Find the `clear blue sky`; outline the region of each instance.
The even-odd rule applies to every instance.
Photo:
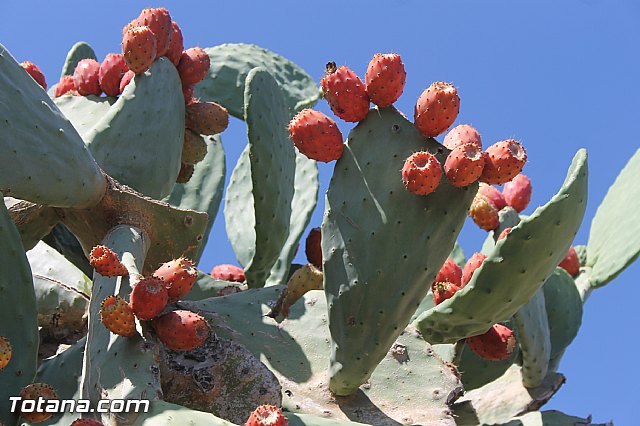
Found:
[[[68,48],[79,39],[91,43],[101,60],[108,52],[120,52],[120,29],[144,7],[165,6],[182,28],[186,46],[212,46],[227,42],[256,43],[294,60],[318,81],[328,60],[348,65],[362,76],[373,53],[394,51],[402,55],[408,75],[405,93],[395,105],[410,116],[417,97],[434,80],[450,81],[458,87],[462,103],[458,123],[471,123],[479,129],[486,146],[498,140],[515,137],[525,144],[529,159],[525,172],[533,181],[532,207],[545,203],[559,187],[575,150],[585,146],[589,150],[590,186],[587,216],[575,243],[586,244],[590,220],[611,182],[640,144],[636,127],[640,113],[640,54],[640,2],[631,0],[499,1],[441,1],[395,0],[359,2],[331,1],[156,2],[116,1],[6,1],[0,2],[0,40],[18,60],[30,60],[41,66],[50,85],[56,82]],[[575,415],[593,415],[594,421],[603,422],[612,419],[619,425],[639,424],[632,384],[640,383],[640,370],[633,359],[639,349],[637,307],[640,296],[640,267],[637,263],[607,287],[596,291],[587,303],[581,331],[563,359],[560,370],[567,376],[567,383],[547,406]],[[216,263],[235,263],[220,212],[201,266],[207,272]],[[223,137],[230,172],[246,141],[244,124],[235,119]],[[468,256],[479,247],[485,234],[468,221],[459,240]],[[321,166],[322,194],[326,188],[333,166]],[[321,224],[322,197],[311,226]],[[340,125],[345,136],[351,126]],[[296,261],[305,261],[301,249]]]

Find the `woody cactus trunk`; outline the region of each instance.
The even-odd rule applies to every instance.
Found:
[[[629,204],[640,201],[640,152],[636,153],[611,187],[593,219],[588,244],[575,247],[576,272],[560,268],[581,225],[587,200],[587,152],[578,150],[554,197],[525,217],[509,206],[489,206],[496,219],[482,249],[484,259],[464,284],[439,273],[444,266],[462,269],[468,261],[455,241],[478,193],[477,177],[465,185],[454,185],[447,165],[454,145],[439,143],[392,106],[367,107],[345,140],[331,148],[338,156],[324,201],[320,265],[291,264],[318,200],[318,170],[314,158],[287,130],[292,118],[320,100],[321,92],[309,74],[287,59],[255,45],[226,44],[174,57],[157,55],[124,86],[116,97],[81,94],[81,60],[97,58],[89,45],[81,41],[68,53],[60,82],[47,93],[0,45],[0,188],[5,200],[0,206],[0,272],[0,334],[11,348],[0,345],[0,421],[6,426],[33,420],[32,413],[11,412],[11,400],[32,382],[51,385],[60,399],[86,400],[92,409],[102,400],[151,400],[149,411],[59,413],[44,418],[41,424],[68,425],[80,416],[107,424],[153,425],[164,424],[243,425],[259,404],[280,407],[290,425],[370,424],[374,425],[587,424],[589,420],[540,409],[565,382],[557,367],[564,351],[579,331],[584,303],[592,291],[612,281],[640,253],[640,219]],[[159,307],[163,315],[180,309],[207,321],[208,336],[189,350],[176,350],[158,329],[159,321],[134,319],[128,336],[112,333],[100,310],[105,298],[117,295],[126,302],[144,277],[152,276],[160,264],[182,257],[198,263],[223,197],[227,233],[246,282],[228,282],[199,271],[179,298]],[[428,152],[431,163],[446,166],[427,195],[414,194],[400,170],[415,152]],[[225,192],[225,146],[220,135],[227,113],[246,122],[248,142],[232,172]],[[103,276],[89,264],[90,251],[99,245],[111,248],[125,268],[122,276]],[[497,323],[510,335],[495,345],[502,355],[494,359],[471,347],[472,338],[494,331]],[[197,105],[213,105],[203,114],[208,135],[195,123]],[[456,289],[436,305],[432,287],[438,291],[453,283]],[[154,29],[159,17],[144,21],[145,11],[132,26]],[[184,82],[200,72],[198,84]],[[339,91],[324,96],[334,103]]]

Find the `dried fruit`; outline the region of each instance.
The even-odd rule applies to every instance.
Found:
[[[4,337],[0,335],[0,370],[4,369],[10,361],[12,357],[12,347],[9,341]]]
[[[418,100],[414,110],[414,120],[415,126],[423,136],[428,138],[437,136],[445,132],[454,122],[459,112],[460,100],[456,89],[453,85],[443,82],[433,82],[421,95]]]
[[[189,292],[197,279],[198,274],[197,270],[192,262],[184,257],[181,257],[165,263],[158,268],[152,275],[162,281],[167,289],[169,302],[173,302],[178,300]]]
[[[211,272],[211,276],[215,279],[225,281],[242,283],[246,281],[245,277],[244,270],[237,266],[229,264],[222,264],[214,267]]]
[[[301,111],[291,120],[288,128],[290,137],[300,152],[309,158],[317,161],[328,162],[339,159],[343,152],[344,147],[342,135],[335,122],[330,118],[321,112],[310,109],[305,109]]]
[[[466,124],[462,124],[455,127],[447,133],[442,144],[447,148],[452,150],[458,146],[470,143],[476,146],[479,150],[483,149],[480,135],[474,127]]]
[[[271,405],[261,405],[254,410],[245,424],[245,426],[288,426],[288,419],[284,416],[282,412],[278,407]]]
[[[147,71],[155,59],[157,54],[157,42],[156,37],[152,30],[147,26],[133,26],[126,29],[123,35],[122,44],[122,52],[128,68],[136,74],[141,74]]]
[[[478,269],[487,257],[487,256],[481,253],[475,252],[468,260],[463,269],[462,274],[462,278],[461,283],[463,287],[471,280],[472,276],[476,269]]]
[[[322,260],[323,262],[321,243],[322,236],[321,235],[321,229],[317,227],[312,229],[311,229],[307,237],[305,245],[305,251],[308,262],[315,266],[318,269],[322,270]]]
[[[526,176],[522,174],[517,174],[511,181],[504,184],[502,193],[507,204],[515,209],[516,211],[521,212],[527,207],[530,201],[532,193],[532,188],[530,179]]]
[[[440,182],[442,174],[442,168],[436,157],[432,153],[420,151],[413,154],[406,159],[402,171],[402,178],[406,189],[413,193],[420,195],[427,195],[435,191]]]
[[[111,53],[106,55],[106,56],[99,68],[99,83],[102,90],[107,96],[117,96],[120,92],[120,83],[125,73],[129,70],[124,59],[123,55]]]
[[[98,245],[91,250],[89,259],[90,263],[100,275],[112,277],[117,276],[125,276],[129,274],[126,268],[119,259],[116,253],[106,246]]]
[[[95,59],[84,59],[79,61],[74,71],[73,76],[75,87],[79,94],[83,96],[94,95],[99,96],[102,92],[99,82],[99,75],[100,65]]]
[[[181,57],[177,69],[183,86],[190,86],[200,82],[205,78],[209,70],[210,64],[210,59],[208,54],[201,47],[194,47],[186,50],[181,53]]]
[[[449,154],[445,162],[444,167],[445,174],[449,182],[456,187],[463,187],[469,185],[477,180],[482,175],[484,164],[484,159],[481,150],[474,144],[468,143],[455,147]]]
[[[59,398],[55,390],[51,385],[44,383],[33,383],[28,385],[20,391],[19,395],[22,400],[20,403],[20,414],[23,419],[29,422],[34,423],[42,422],[50,418],[54,413],[44,411],[45,406],[41,412],[37,408],[37,401],[41,398],[47,401],[54,400],[58,400]]]
[[[203,160],[207,153],[207,144],[203,137],[189,129],[185,129],[181,159],[182,164],[194,165]]]
[[[525,149],[519,142],[511,139],[498,142],[488,148],[484,153],[485,163],[482,175],[480,181],[490,184],[503,184],[508,182],[521,172],[526,162],[527,157]]]
[[[176,178],[176,183],[181,184],[187,183],[191,178],[192,177],[195,170],[194,165],[189,164],[181,163],[181,167],[178,174]]]
[[[348,122],[358,122],[365,118],[369,110],[370,101],[364,85],[355,72],[345,66],[338,68],[334,62],[329,62],[326,67],[326,75],[321,79],[320,84],[325,98],[334,114]]]
[[[572,245],[569,249],[567,254],[564,259],[560,262],[558,266],[566,270],[572,277],[576,277],[580,271],[580,262],[574,247]]]
[[[168,348],[177,351],[184,351],[193,349],[203,343],[209,336],[209,329],[206,320],[201,316],[195,313],[184,310],[176,310],[163,315],[153,320],[153,326],[156,333],[163,344]]]
[[[44,75],[38,66],[33,63],[29,61],[25,61],[20,64],[31,77],[45,90],[47,89],[46,79]]]
[[[434,281],[431,286],[435,305],[437,305],[450,298],[458,291],[462,288],[460,286],[450,282],[442,281]]]
[[[135,326],[135,320],[133,311],[127,301],[118,296],[111,295],[105,298],[101,303],[100,316],[101,321],[109,331],[115,334],[127,337],[135,336],[137,333]]]
[[[466,338],[466,343],[471,350],[479,356],[486,360],[497,361],[508,358],[514,351],[516,343],[516,338],[512,330],[507,327],[500,324],[496,324],[484,334]]]
[[[447,282],[452,283],[459,286],[461,284],[462,274],[462,270],[458,264],[451,258],[447,258],[437,275],[434,282]]]
[[[200,134],[207,135],[212,135],[219,134],[227,128],[229,121],[229,117],[227,109],[214,102],[194,102],[187,105],[186,109],[185,124],[186,128],[190,129]]]
[[[401,95],[403,91],[406,79],[406,72],[399,54],[390,53],[392,54],[381,54],[379,53],[374,55],[368,66],[365,78],[366,91],[371,101],[380,107],[386,107],[392,105]]]
[[[141,280],[134,286],[130,296],[130,305],[136,317],[142,320],[149,320],[159,315],[168,303],[168,293],[166,288],[161,280],[154,277],[146,277]]]
[[[482,229],[489,231],[496,229],[499,225],[499,218],[498,211],[493,204],[489,202],[487,197],[476,195],[469,209],[469,215],[476,224]]]

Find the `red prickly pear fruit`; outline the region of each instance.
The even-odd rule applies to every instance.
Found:
[[[55,97],[59,97],[68,94],[73,95],[74,93],[77,94],[77,89],[72,75],[67,75],[62,77],[56,86],[54,94]]]
[[[154,277],[146,277],[141,280],[134,286],[130,296],[130,305],[136,317],[142,320],[149,320],[159,315],[168,303],[168,292],[162,281]]]
[[[125,88],[131,81],[135,76],[135,74],[133,71],[129,70],[123,76],[120,82],[119,87],[119,93],[122,94]]]
[[[506,201],[502,193],[496,188],[492,186],[485,183],[480,183],[477,195],[486,197],[493,206],[499,211],[506,207],[507,205]]]
[[[214,267],[211,272],[211,276],[215,279],[225,281],[242,283],[246,281],[245,277],[244,270],[237,266],[229,264],[222,264]]]
[[[284,416],[282,412],[278,407],[271,405],[261,405],[254,410],[246,422],[244,426],[288,426],[288,419]]]
[[[369,97],[374,104],[380,107],[385,107],[390,106],[402,95],[406,79],[406,72],[402,61],[400,55],[392,53],[388,54],[381,54],[379,53],[374,55],[368,66],[365,78],[366,91]]]
[[[199,100],[194,98],[194,86],[193,85],[189,86],[183,86],[182,88],[183,96],[185,101],[185,105],[188,105],[199,102],[197,101]]]
[[[315,266],[318,269],[322,270],[322,266],[323,258],[322,254],[321,241],[322,237],[320,228],[317,227],[310,230],[305,243],[305,251],[308,262]]]
[[[512,139],[498,142],[488,148],[484,153],[485,163],[482,175],[480,181],[490,184],[503,184],[511,180],[522,171],[527,159],[526,151],[520,143]]]
[[[300,152],[309,158],[317,161],[328,162],[339,159],[343,152],[344,147],[342,135],[337,125],[332,119],[321,112],[310,109],[304,109],[297,114],[290,122],[288,127],[289,135],[293,142]]]
[[[462,279],[461,283],[463,287],[471,280],[472,276],[476,269],[478,269],[487,257],[487,256],[481,253],[475,252],[469,259],[465,265],[462,272]]]
[[[507,235],[511,232],[512,228],[510,226],[509,228],[505,228],[500,234],[497,239],[497,241],[499,241],[507,237]]]
[[[74,71],[73,77],[76,88],[79,94],[83,96],[94,95],[99,96],[102,92],[99,82],[99,75],[100,65],[95,59],[84,59],[79,61]]]
[[[469,185],[477,180],[481,176],[484,165],[484,159],[481,150],[471,143],[458,146],[450,152],[445,162],[444,167],[445,174],[450,183],[456,187],[463,187]]]
[[[193,164],[189,164],[181,163],[181,168],[180,168],[178,176],[176,178],[176,183],[181,184],[187,183],[191,178],[192,177],[195,170],[194,166]]]
[[[439,282],[434,281],[431,286],[435,305],[437,305],[450,298],[458,291],[462,288],[460,286],[450,282]]]
[[[326,75],[321,79],[320,83],[324,97],[334,114],[343,120],[349,122],[358,122],[365,118],[369,111],[370,101],[364,85],[361,80],[354,71],[345,66],[338,68],[334,62],[329,62],[326,66]]]
[[[525,175],[519,174],[510,181],[504,184],[502,193],[507,204],[515,209],[516,211],[521,212],[527,207],[530,201],[532,193],[532,188],[530,179]]]
[[[39,411],[37,401],[41,398],[44,400],[58,400],[59,396],[55,390],[51,385],[44,383],[32,383],[23,388],[20,392],[19,395],[21,399],[20,408],[20,415],[25,420],[32,423],[36,423],[44,421],[50,418],[54,414],[51,412],[46,412],[44,405]],[[35,409],[29,410],[23,409],[24,402],[25,400],[36,401]]]
[[[172,34],[171,18],[169,12],[164,8],[145,8],[140,14],[131,24],[133,26],[148,26],[155,36],[157,41],[157,55],[153,58],[164,56],[170,46]]]
[[[198,273],[192,262],[184,257],[172,260],[163,264],[153,273],[153,277],[160,279],[164,284],[167,289],[169,302],[173,302],[178,300],[189,292],[197,279]]]
[[[203,343],[209,336],[209,328],[205,319],[201,316],[195,313],[184,310],[176,310],[163,315],[153,320],[153,326],[158,337],[165,347],[175,351],[185,351],[193,349]]]
[[[77,419],[72,422],[70,426],[104,426],[103,423],[97,421],[92,419]]]
[[[455,127],[447,133],[442,144],[447,148],[453,150],[458,146],[470,143],[476,146],[479,150],[483,150],[480,133],[473,127],[467,124],[463,124]]]
[[[181,53],[181,57],[177,69],[183,86],[190,86],[200,82],[206,77],[210,67],[210,59],[205,50],[199,47],[194,47],[186,50]]]
[[[47,89],[46,79],[44,75],[38,66],[33,63],[29,61],[25,61],[20,64],[31,77],[45,90]]]
[[[227,128],[229,121],[228,110],[215,102],[195,102],[187,104],[185,119],[185,126],[199,134],[208,135],[214,135],[222,132]]]
[[[127,276],[129,274],[126,268],[119,259],[116,253],[106,246],[99,245],[92,248],[90,255],[90,263],[99,274],[103,276],[113,277],[118,276]]]
[[[406,159],[402,171],[402,179],[407,190],[418,195],[427,195],[435,191],[439,184],[442,176],[442,168],[439,162],[435,156],[428,152],[421,151],[413,154]]]
[[[507,327],[500,324],[496,324],[484,334],[466,338],[466,342],[469,348],[480,357],[487,360],[496,361],[502,360],[507,358],[512,354],[515,349],[516,343],[516,337],[512,330]]]
[[[127,67],[136,74],[141,74],[149,69],[156,57],[157,51],[157,42],[156,37],[152,30],[147,26],[134,26],[129,28],[124,32],[122,42],[122,51]]]
[[[124,75],[129,70],[124,59],[123,55],[119,54],[109,53],[105,58],[99,68],[99,83],[102,90],[106,95],[114,97],[121,93],[120,88],[120,83]]]
[[[560,262],[558,266],[566,270],[572,277],[576,277],[580,271],[580,262],[574,247],[572,245],[569,249],[567,254],[564,259]]]
[[[482,229],[488,231],[495,230],[499,225],[499,218],[498,211],[495,207],[486,197],[477,195],[474,199],[469,210],[469,215],[476,224]]]
[[[133,311],[127,301],[118,296],[111,295],[105,298],[101,303],[100,316],[101,321],[106,328],[111,332],[118,335],[128,337],[136,335],[135,320]]]
[[[454,284],[460,287],[462,275],[462,270],[458,264],[451,258],[447,258],[445,262],[438,273],[433,283],[440,282],[446,282]]]
[[[437,136],[445,132],[454,122],[459,112],[460,100],[456,89],[453,85],[443,82],[434,82],[422,93],[417,102],[414,111],[414,120],[415,126],[423,136],[428,138]]]
[[[181,59],[184,48],[182,31],[176,22],[171,22],[172,33],[170,43],[165,56],[177,67]]]
[[[12,347],[9,341],[4,337],[0,335],[0,370],[4,369],[10,361],[12,357]]]

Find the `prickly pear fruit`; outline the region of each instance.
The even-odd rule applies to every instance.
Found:
[[[490,184],[503,184],[512,180],[515,176],[521,172],[526,162],[527,156],[524,147],[517,141],[511,139],[498,142],[488,148],[484,153],[485,163],[482,175],[480,181]]]
[[[185,126],[199,134],[208,135],[214,135],[220,133],[226,129],[229,122],[229,118],[227,109],[220,105],[214,102],[195,102],[187,105],[186,109]]]
[[[104,426],[103,423],[90,419],[80,419],[80,418],[73,421],[70,426]]]
[[[182,52],[180,60],[177,69],[183,86],[195,85],[204,79],[209,71],[210,63],[209,55],[200,47],[193,47]]]
[[[192,177],[195,170],[194,165],[189,164],[181,163],[181,168],[180,168],[178,176],[176,178],[176,183],[181,184],[187,183],[191,178]]]
[[[203,343],[209,336],[209,328],[205,319],[201,316],[195,313],[184,310],[176,310],[163,315],[153,320],[153,327],[160,340],[166,347],[175,351],[184,351],[193,349]]]
[[[512,330],[507,327],[500,324],[496,324],[484,334],[466,338],[466,343],[471,350],[479,356],[486,360],[497,361],[508,358],[514,351],[516,343],[516,338]]]
[[[322,270],[322,260],[323,262],[321,243],[321,229],[317,227],[310,230],[305,243],[305,251],[308,262],[315,266],[318,269]]]
[[[182,86],[182,90],[184,99],[185,101],[185,105],[189,105],[195,103],[199,101],[198,99],[194,98],[194,86],[192,85],[190,86]]]
[[[215,279],[225,281],[242,283],[246,281],[245,277],[244,270],[237,266],[229,264],[222,264],[214,267],[212,270],[210,275]]]
[[[0,370],[6,367],[10,361],[12,356],[12,348],[10,342],[4,337],[0,335]]]
[[[102,90],[107,96],[117,96],[120,92],[120,83],[125,73],[129,70],[124,59],[123,55],[111,53],[106,55],[106,56],[99,68],[99,83]]]
[[[434,282],[448,282],[460,286],[462,277],[462,270],[458,264],[451,258],[447,258],[437,275]]]
[[[117,276],[125,276],[129,274],[126,268],[119,259],[116,253],[106,246],[98,245],[93,248],[90,253],[90,263],[100,275],[112,277]]]
[[[165,54],[166,57],[177,67],[179,63],[184,49],[183,36],[180,28],[176,22],[171,22],[171,26],[172,32],[169,46]]]
[[[507,204],[519,212],[523,211],[528,205],[530,201],[532,193],[532,188],[530,179],[526,176],[522,174],[517,174],[511,181],[504,184],[502,193]]]
[[[135,323],[134,314],[129,304],[119,296],[114,296],[112,295],[105,298],[101,303],[100,316],[101,321],[109,331],[115,334],[127,337],[133,336],[137,334]]]
[[[77,65],[74,71],[73,76],[75,86],[79,94],[83,96],[94,95],[99,96],[102,92],[99,82],[99,75],[100,65],[95,59],[82,59]]]
[[[168,292],[162,281],[154,277],[146,277],[141,280],[134,286],[130,296],[130,305],[136,317],[142,320],[149,320],[159,315],[168,303]]]
[[[475,252],[468,260],[463,269],[462,274],[462,279],[461,283],[463,287],[471,280],[472,276],[476,269],[478,269],[487,257],[484,253]]]
[[[489,231],[496,229],[499,225],[499,218],[498,211],[492,203],[486,197],[482,196],[476,195],[469,209],[469,215],[476,224],[482,229]]]
[[[512,228],[510,226],[509,228],[505,228],[500,234],[497,239],[497,241],[501,240],[507,237],[507,235],[511,232]]]
[[[477,148],[474,144],[468,143],[469,144],[459,145],[450,152],[445,162],[444,167],[445,174],[450,183],[456,187],[463,187],[469,185],[477,180],[481,176],[484,165],[484,159],[481,150]]]
[[[271,405],[261,405],[254,410],[245,424],[245,426],[288,426],[288,419],[284,416],[282,412],[278,407]]]
[[[120,94],[124,91],[125,88],[131,81],[134,78],[135,74],[133,71],[129,70],[123,76],[120,82],[119,86],[119,90]]]
[[[242,292],[241,288],[237,286],[230,285],[221,289],[216,293],[216,297],[222,297],[233,294],[237,293]]]
[[[139,26],[148,26],[155,36],[157,41],[157,58],[165,55],[170,45],[172,33],[171,21],[172,22],[168,9],[163,8],[145,8],[140,14],[132,23],[132,25]]]
[[[23,388],[20,392],[19,395],[22,400],[21,403],[20,415],[25,420],[32,423],[36,423],[44,421],[50,418],[54,413],[44,411],[45,407],[41,407],[42,411],[37,410],[37,401],[41,398],[48,401],[51,400],[58,400],[59,398],[56,391],[51,385],[44,383],[32,383]],[[23,408],[25,400],[35,401],[36,405],[34,411],[27,411]]]
[[[432,153],[420,151],[413,154],[406,159],[402,171],[402,178],[406,189],[413,193],[420,195],[427,195],[435,191],[440,182],[442,174],[442,168],[436,157]]]
[[[64,75],[60,80],[56,86],[54,94],[55,97],[60,97],[67,93],[72,94],[77,93],[77,89],[72,75]]]
[[[569,249],[567,254],[564,259],[560,262],[558,266],[566,270],[571,276],[575,277],[579,274],[580,264],[579,259],[574,247],[572,245]]]
[[[320,84],[325,98],[334,114],[348,122],[358,122],[365,118],[369,110],[370,101],[364,85],[355,72],[345,66],[337,67],[335,62],[329,62],[326,67],[326,75],[321,79]]]
[[[160,279],[164,284],[167,289],[169,302],[173,302],[178,300],[189,292],[193,286],[197,278],[198,274],[197,270],[192,262],[184,257],[181,257],[165,263],[158,268],[153,274],[154,277]]]
[[[462,288],[460,286],[450,282],[442,281],[434,281],[431,285],[434,299],[434,303],[437,305],[450,298],[458,291]]]
[[[403,91],[406,79],[406,73],[400,55],[392,53],[390,54],[381,54],[379,53],[374,55],[368,66],[365,78],[366,91],[372,102],[380,107],[386,107],[392,105],[401,95]]]
[[[123,35],[122,44],[122,52],[128,68],[136,74],[141,74],[148,70],[155,59],[157,54],[157,42],[156,37],[152,30],[147,26],[134,26],[126,29]]]
[[[478,131],[472,126],[466,124],[462,124],[455,127],[447,133],[442,144],[447,148],[452,150],[458,146],[470,143],[476,146],[480,150],[482,150],[482,146],[481,137]]]
[[[185,129],[182,152],[181,161],[183,164],[194,165],[203,160],[207,152],[207,144],[203,137],[189,129]]]
[[[445,132],[454,122],[459,112],[460,100],[456,89],[453,85],[443,82],[433,82],[421,95],[418,100],[414,110],[414,122],[415,126],[423,136],[428,138],[437,136]]]
[[[506,201],[502,193],[496,188],[492,186],[485,183],[480,183],[477,195],[486,197],[493,206],[499,211],[506,207],[507,205]]]
[[[46,79],[44,75],[38,66],[33,63],[29,61],[25,61],[20,64],[31,77],[45,90],[47,89]]]
[[[317,161],[328,162],[339,159],[343,152],[344,147],[342,135],[336,124],[332,119],[321,112],[310,109],[304,109],[297,114],[290,122],[288,127],[290,137],[300,152],[309,158]]]

